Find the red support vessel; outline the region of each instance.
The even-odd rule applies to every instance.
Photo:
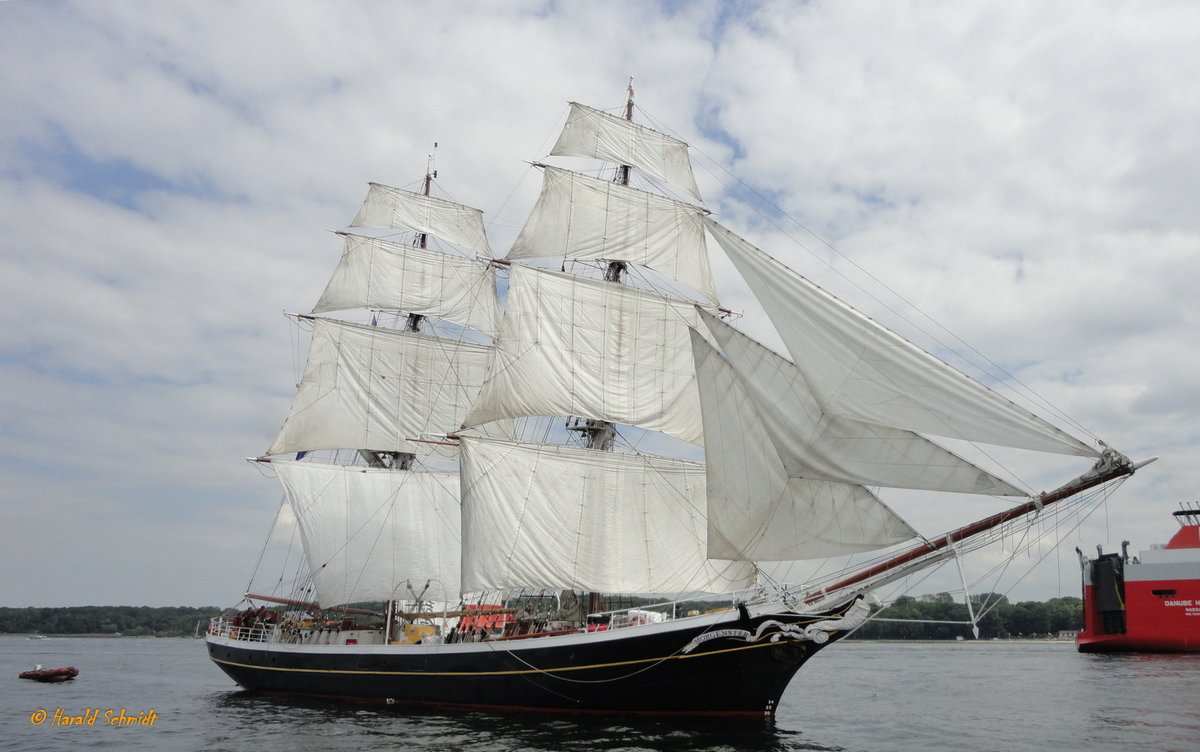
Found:
[[[1156,545],[1132,558],[1127,553],[1128,542],[1123,543],[1121,553],[1104,554],[1098,549],[1098,558],[1088,559],[1080,554],[1083,576],[1084,628],[1075,641],[1080,652],[1200,652],[1200,503],[1173,513],[1181,527],[1166,545]]]

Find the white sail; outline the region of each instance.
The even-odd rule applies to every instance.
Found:
[[[917,533],[862,485],[803,477],[790,472],[764,424],[764,417],[732,368],[699,333],[693,330],[692,339],[704,413],[708,503],[708,555],[713,558],[756,560],[805,560],[872,550],[908,540]],[[787,410],[782,404],[771,409]]]
[[[493,368],[463,424],[468,427],[506,418],[543,415],[586,417],[661,431],[699,445],[704,441],[688,329],[701,326],[694,304],[603,281],[514,264],[510,273],[510,286]]]
[[[406,581],[418,592],[430,581],[429,599],[454,602],[459,594],[460,536],[459,474],[455,473],[412,472],[275,460],[272,464],[296,515],[305,553],[315,579],[318,603],[323,607],[349,603],[407,597]]]
[[[542,192],[526,224],[508,254],[509,259],[544,258],[575,258],[629,261],[654,269],[694,289],[711,301],[716,301],[716,292],[709,266],[701,208],[641,190],[547,166],[544,171]]]
[[[821,409],[797,366],[705,311],[700,314],[755,407],[790,476],[880,486],[977,494],[1025,496],[1021,490],[911,431],[827,415]]]
[[[463,591],[520,586],[636,593],[730,592],[747,587],[753,583],[753,568],[747,563],[709,560],[705,550],[706,525],[703,465],[685,461],[556,446],[519,444],[466,438],[462,443]]]
[[[313,309],[314,313],[361,308],[384,308],[442,318],[495,337],[500,317],[494,270],[490,264],[431,250],[351,233],[342,233],[344,240],[342,256],[325,290]]]
[[[701,197],[693,175],[686,142],[638,124],[577,103],[571,103],[567,121],[550,154],[557,156],[572,156],[596,158],[623,165],[634,166],[685,191],[699,201]]]
[[[444,435],[458,428],[486,375],[493,348],[484,345],[440,339],[421,334],[315,318],[312,342],[302,381],[288,417],[267,454],[271,455],[317,449],[365,449],[430,454],[433,445],[412,440],[427,435]]]
[[[352,226],[363,227],[401,229],[432,235],[488,257],[492,255],[485,233],[481,210],[434,197],[372,182],[363,205],[351,223]]]
[[[975,381],[833,297],[706,216],[706,224],[763,305],[824,413],[881,425],[913,430],[934,435],[1035,450],[1095,457],[1099,452]]]

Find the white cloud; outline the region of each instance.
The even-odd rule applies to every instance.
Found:
[[[570,99],[608,108],[620,104],[631,73],[644,111],[695,146],[700,164],[715,158],[901,295],[901,301],[784,218],[766,227],[727,190],[725,173],[700,174],[701,188],[723,221],[874,316],[892,317],[846,278],[899,311],[923,310],[1129,454],[1164,455],[1110,501],[1108,523],[1085,533],[1148,544],[1171,533],[1164,510],[1196,494],[1197,324],[1199,135],[1197,7],[1187,3],[680,3],[517,3],[181,2],[0,3],[0,294],[5,302],[0,338],[0,505],[11,522],[0,533],[0,565],[29,576],[5,581],[0,598],[7,605],[101,602],[226,603],[237,595],[277,506],[278,491],[238,462],[266,445],[284,414],[298,365],[280,310],[303,310],[315,300],[341,246],[328,233],[352,217],[369,179],[403,186],[421,177],[434,140],[441,186],[458,200],[485,208],[498,253],[515,234],[538,188],[524,161],[544,157]],[[775,341],[725,259],[714,260],[726,304],[747,312],[746,330]],[[1028,585],[1030,598],[1059,594],[1044,580]],[[43,542],[65,541],[50,557]]]

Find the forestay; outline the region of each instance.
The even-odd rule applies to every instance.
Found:
[[[661,431],[699,445],[703,436],[688,329],[702,326],[693,303],[599,280],[515,264],[511,266],[510,285],[494,365],[463,425],[471,426],[506,418],[549,415],[586,417]]]
[[[623,165],[634,166],[683,190],[700,201],[701,197],[693,175],[686,143],[668,135],[578,103],[571,103],[567,121],[550,154],[556,156],[571,156],[595,158]]]
[[[363,227],[402,229],[434,236],[488,257],[492,255],[485,233],[481,210],[439,198],[371,182],[363,205],[351,223],[352,226]]]
[[[764,424],[762,413],[731,367],[697,331],[691,332],[704,412],[708,500],[707,552],[710,557],[765,561],[814,559],[877,549],[915,537],[915,531],[863,486],[791,475]]]
[[[635,593],[731,592],[751,586],[754,571],[750,563],[707,560],[704,468],[700,464],[664,458],[586,450],[562,446],[532,445],[464,438],[461,451],[464,591],[521,586]]]
[[[441,318],[476,330],[494,338],[497,334],[500,315],[495,282],[495,273],[490,264],[437,251],[351,233],[340,233],[344,239],[342,256],[326,288],[314,308],[313,313],[363,308],[389,309]]]
[[[407,472],[276,460],[272,463],[297,519],[307,560],[315,577],[318,603],[323,607],[348,603],[410,597],[404,584],[410,583],[417,593],[430,581],[426,599],[453,603],[459,594],[460,534],[459,478],[457,473]]]
[[[716,292],[709,266],[701,208],[641,190],[545,165],[542,192],[528,220],[508,254],[509,259],[544,258],[603,259],[633,262],[651,268],[692,288],[711,301],[716,301]]]
[[[946,437],[1035,450],[1096,457],[1099,452],[927,353],[832,296],[706,216],[706,224],[762,304],[825,414]]]
[[[315,318],[312,342],[302,381],[288,416],[267,455],[318,449],[364,449],[431,454],[431,445],[411,440],[427,435],[443,435],[458,428],[486,375],[492,352],[491,346],[435,338],[421,334]]]

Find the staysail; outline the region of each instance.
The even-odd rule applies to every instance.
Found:
[[[763,414],[732,368],[696,330],[691,331],[703,407],[706,444],[707,501],[707,555],[727,559],[783,561],[822,558],[882,548],[914,537],[917,533],[867,489],[858,484],[807,477],[788,466],[764,424]]]
[[[1049,452],[1098,457],[1100,452],[956,370],[833,297],[710,218],[705,217],[706,226],[736,266],[764,308],[825,414],[946,437]]]
[[[726,383],[730,378],[717,372],[717,366],[730,368],[737,377],[737,388],[744,392],[776,449],[790,476],[866,485],[987,495],[1022,496],[1026,493],[914,432],[825,414],[798,366],[703,310],[700,315],[726,357],[714,362],[707,354],[701,353],[716,378]],[[707,385],[701,380],[702,404],[720,400],[726,387]],[[705,435],[727,432],[732,424],[717,422]],[[693,344],[698,349],[708,345],[702,339]]]

